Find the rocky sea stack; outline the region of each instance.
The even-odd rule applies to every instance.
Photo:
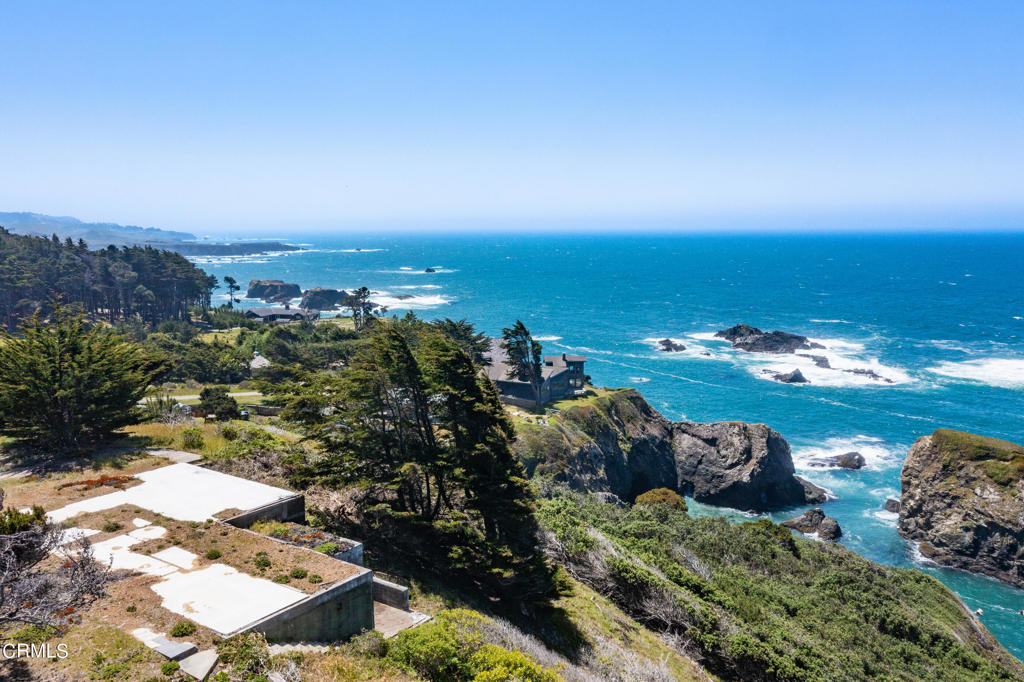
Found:
[[[908,539],[918,542],[922,553],[938,563],[989,575],[1024,588],[1024,447],[1010,442],[958,431],[939,429],[931,435],[918,439],[911,448],[903,467],[901,479],[902,491],[899,513],[899,531]]]
[[[305,309],[322,310],[334,310],[343,305],[345,300],[348,295],[348,291],[316,287],[303,292],[300,307]]]
[[[798,350],[823,349],[822,345],[811,341],[806,337],[777,330],[770,332],[765,332],[757,328],[744,324],[739,324],[727,329],[716,332],[715,336],[729,341],[733,347],[750,352],[775,353],[794,353]]]
[[[263,300],[267,302],[285,302],[302,296],[302,292],[298,284],[286,283],[280,280],[251,280],[248,286],[246,298]]]
[[[669,421],[656,411],[634,389],[620,389],[587,399],[550,418],[546,424],[517,422],[516,452],[531,473],[547,474],[577,490],[610,493],[630,502],[639,494],[655,488],[667,488],[709,504],[758,511],[825,502],[825,491],[795,476],[789,445],[782,436],[766,425],[737,422],[698,423]]]

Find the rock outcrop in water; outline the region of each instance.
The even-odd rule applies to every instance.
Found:
[[[676,342],[669,338],[658,340],[659,351],[666,352],[678,352],[683,351],[686,349],[685,345]]]
[[[838,455],[811,459],[808,464],[813,467],[834,467],[857,470],[865,466],[865,458],[858,452],[848,452]]]
[[[811,341],[806,337],[778,330],[767,332],[745,324],[739,324],[727,329],[716,332],[715,336],[729,341],[733,347],[750,352],[773,353],[794,353],[798,350],[823,349],[822,345]]]
[[[302,296],[302,292],[298,284],[286,283],[280,280],[251,280],[248,286],[246,298],[255,299],[260,299],[269,302],[285,302]]]
[[[922,554],[941,564],[989,575],[1024,588],[1024,447],[1005,441],[953,430],[939,429],[931,435],[918,439],[911,448],[904,464],[901,477],[902,493],[899,510],[899,531],[908,539],[918,542]]]
[[[306,290],[302,295],[302,300],[299,306],[305,309],[320,310],[333,310],[337,309],[344,304],[344,300],[348,295],[348,291],[318,287]]]
[[[795,518],[782,522],[782,526],[794,529],[804,534],[817,534],[820,538],[833,541],[841,537],[842,531],[838,523],[835,519],[824,514],[823,510],[819,508],[813,508]]]
[[[669,421],[653,409],[635,389],[622,389],[585,400],[549,419],[547,424],[517,423],[516,451],[530,473],[547,474],[577,490],[612,493],[627,502],[653,488],[669,488],[705,503],[747,510],[766,510],[826,501],[824,491],[795,476],[789,445],[779,434],[766,425],[737,422],[698,423]]]
[[[772,378],[778,382],[791,384],[800,383],[809,383],[809,381],[798,368],[786,373],[775,373]]]

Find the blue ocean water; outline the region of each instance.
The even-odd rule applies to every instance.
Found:
[[[203,268],[219,277],[278,278],[308,287],[370,287],[398,315],[410,308],[425,317],[467,318],[492,335],[521,318],[549,351],[573,350],[588,355],[588,371],[597,385],[637,387],[668,418],[707,421],[732,419],[768,423],[790,441],[799,473],[834,494],[825,509],[842,524],[844,545],[875,561],[928,571],[957,592],[971,609],[983,608],[982,621],[1011,652],[1024,659],[1024,592],[984,577],[937,567],[924,561],[896,532],[894,516],[881,509],[886,497],[898,497],[901,460],[916,438],[946,426],[1024,443],[1024,234],[779,236],[531,235],[382,236],[378,235],[287,236],[286,241],[307,244],[308,251],[246,258],[198,259]],[[804,334],[823,343],[832,369],[818,368],[810,358],[768,357],[738,352],[711,338],[713,331],[741,323]],[[814,469],[807,464],[812,457],[855,450],[865,455],[868,467],[859,471]],[[810,385],[782,385],[763,372],[798,368],[812,381]],[[654,341],[667,337],[679,340],[688,350],[670,354],[656,351]],[[842,369],[872,370],[892,384]],[[777,521],[795,515],[791,512],[772,515]]]

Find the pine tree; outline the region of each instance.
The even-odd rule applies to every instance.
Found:
[[[106,439],[115,430],[140,420],[138,404],[149,384],[163,368],[163,361],[144,352],[142,348],[102,326],[88,326],[83,318],[58,306],[51,322],[44,322],[38,313],[23,323],[17,337],[4,330],[0,339],[0,434],[12,437],[31,447],[49,449],[59,454],[77,451]]]

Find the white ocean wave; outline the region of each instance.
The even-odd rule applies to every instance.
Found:
[[[629,381],[636,383],[646,383],[650,381],[650,378],[646,377],[629,377]]]
[[[788,384],[795,387],[803,385],[839,387],[882,387],[909,383],[915,380],[901,368],[882,364],[878,358],[867,355],[865,343],[835,338],[813,338],[809,340],[825,347],[798,351],[794,353],[779,354],[748,352],[733,348],[727,340],[715,336],[715,332],[698,332],[685,335],[687,350],[680,353],[662,353],[666,356],[680,355],[728,361],[742,366],[759,379],[775,382],[774,375],[799,369],[810,384]],[[818,358],[824,358],[828,366],[820,366]],[[645,342],[657,341],[645,338]]]
[[[899,517],[897,513],[888,511],[884,509],[878,509],[876,510],[865,510],[864,515],[875,521],[887,526],[895,528],[897,526]]]
[[[920,551],[919,543],[913,542],[910,545],[910,557],[913,562],[921,565],[938,566],[939,564],[931,559],[923,555],[924,554]]]
[[[423,289],[439,289],[443,288],[439,285],[429,284],[422,284],[418,285],[405,285],[393,287],[393,288],[406,290]]]
[[[383,274],[421,275],[428,274],[450,274],[458,271],[455,269],[446,268],[439,266],[431,266],[430,268],[415,268],[404,266],[396,270],[379,270],[376,272]]]
[[[562,338],[561,336],[549,335],[545,335],[543,336],[533,336],[534,340],[542,342],[553,342],[561,340]]]
[[[839,319],[816,319],[812,318],[808,321],[816,323],[844,324],[852,324],[852,322],[847,320]]]
[[[385,306],[390,309],[424,309],[433,308],[449,304],[455,300],[441,295],[432,295],[412,296],[409,298],[401,298],[391,295],[387,292],[372,292],[370,300],[379,305]]]
[[[889,444],[878,438],[866,435],[857,435],[843,438],[838,437],[830,438],[819,444],[793,447],[792,456],[795,466],[802,471],[810,471],[828,469],[842,469],[836,466],[823,466],[820,462],[850,452],[859,452],[865,459],[865,469],[881,470],[900,465],[902,458],[902,448]]]
[[[1024,359],[1000,358],[990,358],[957,362],[945,361],[935,366],[926,368],[929,372],[951,378],[976,382],[992,386],[1004,388],[1024,388]]]

